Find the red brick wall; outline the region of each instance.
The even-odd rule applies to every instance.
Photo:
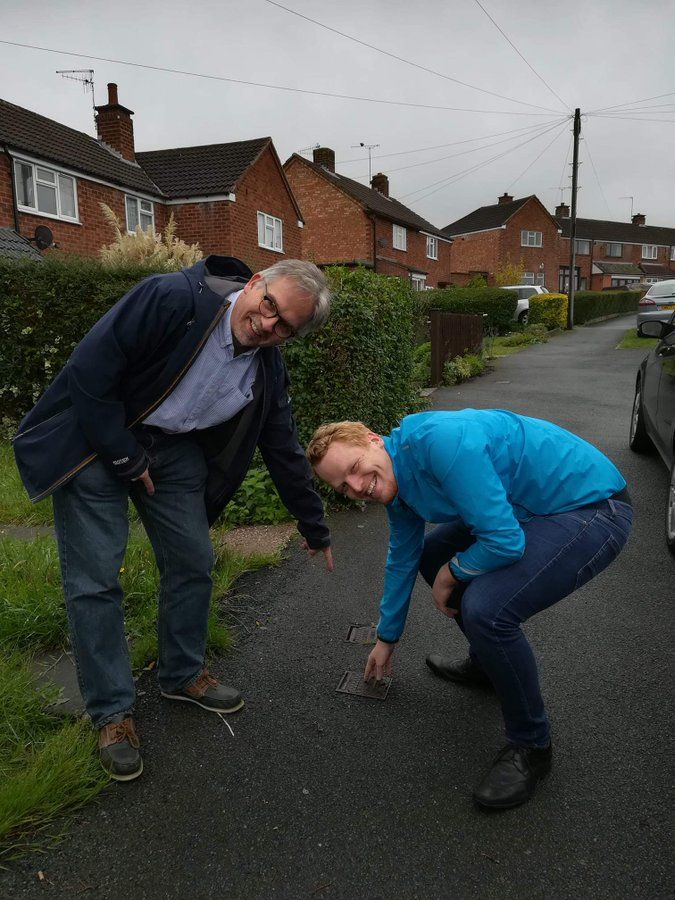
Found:
[[[407,240],[407,251],[395,249],[393,245],[393,222],[378,218],[376,222],[377,257],[376,272],[410,279],[410,269],[426,274],[426,286],[437,287],[440,282],[450,281],[450,244],[438,240],[438,260],[428,259],[426,252],[426,235],[410,228],[406,228]]]
[[[550,291],[557,291],[559,278],[560,238],[556,224],[541,204],[534,200],[530,200],[513,215],[506,224],[501,244],[500,263],[510,262],[517,265],[522,261],[525,271],[537,273],[543,271],[540,267],[543,262],[544,284]],[[521,247],[521,230],[542,231],[542,248]]]
[[[450,253],[452,274],[449,281],[456,284],[463,284],[471,278],[471,273],[482,272],[488,272],[488,282],[493,284],[495,271],[499,266],[501,241],[503,233],[502,229],[497,229],[464,236],[458,236],[453,240]]]
[[[224,200],[200,203],[173,204],[162,208],[162,217],[166,220],[173,213],[176,224],[176,235],[189,244],[198,243],[205,256],[210,254],[239,255],[232,250],[230,212],[232,202]],[[156,221],[158,208],[156,204]]]
[[[599,290],[611,287],[611,276],[605,276],[591,273],[592,263],[601,262],[616,263],[653,264],[666,265],[675,279],[675,260],[670,260],[670,252],[669,248],[658,246],[657,251],[657,258],[653,260],[642,259],[642,244],[622,244],[622,257],[611,257],[607,255],[608,243],[604,241],[594,241],[591,247],[591,254],[576,254],[575,265],[579,270],[581,279],[585,278],[588,289]],[[570,245],[569,238],[560,238],[560,256],[559,265],[569,267],[569,259]]]
[[[372,222],[360,204],[329,183],[326,179],[296,158],[292,158],[285,168],[286,174],[303,214],[305,225],[302,236],[302,246],[303,258],[311,260],[318,264],[336,262],[373,261]]]

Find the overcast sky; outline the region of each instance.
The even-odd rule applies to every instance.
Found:
[[[154,71],[0,44],[0,97],[93,135],[91,97],[77,84],[54,74],[56,69],[94,68],[97,104],[106,103],[108,81],[119,84],[119,101],[133,110],[137,151],[248,139],[271,135],[282,162],[293,152],[318,144],[334,148],[340,173],[368,183],[368,157],[352,144],[374,144],[372,168],[390,175],[390,193],[440,228],[507,191],[517,197],[536,194],[551,212],[570,183],[570,125],[562,119],[574,106],[590,111],[675,92],[675,0],[565,0],[480,0],[483,6],[551,89],[546,88],[474,0],[280,0],[287,8],[446,77],[426,72],[359,44],[261,0],[133,0],[58,0],[0,0],[3,40],[267,84],[413,104],[490,111],[477,113],[337,99]],[[675,93],[612,112],[621,119],[594,116],[583,119],[578,215],[628,222],[633,195],[635,212],[644,212],[648,224],[675,225],[675,106]],[[520,101],[515,103],[459,85],[447,77]],[[458,178],[451,178],[500,154],[506,155]]]

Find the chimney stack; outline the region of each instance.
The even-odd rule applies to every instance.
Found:
[[[133,111],[119,104],[117,83],[108,83],[108,104],[96,106],[96,122],[98,137],[115,150],[125,159],[131,161],[135,161],[134,134],[132,118]]]
[[[640,226],[645,226],[646,222],[646,218],[644,214],[637,213],[632,216],[632,224]]]
[[[570,206],[564,203],[560,203],[555,210],[555,216],[558,218],[570,218]]]
[[[506,192],[498,198],[498,205],[505,205],[513,202],[513,197]]]
[[[382,173],[378,173],[371,178],[371,188],[378,191],[385,197],[389,197],[389,186],[388,177]]]
[[[323,167],[334,173],[335,171],[335,151],[327,147],[320,147],[313,150],[313,159],[314,163]]]

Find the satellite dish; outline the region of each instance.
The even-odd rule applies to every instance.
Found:
[[[33,240],[39,250],[46,250],[54,244],[53,234],[50,228],[44,225],[38,225],[36,228]]]

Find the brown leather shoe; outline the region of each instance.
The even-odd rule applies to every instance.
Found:
[[[239,691],[221,683],[209,674],[208,670],[204,669],[192,685],[172,693],[162,691],[162,696],[171,699],[192,702],[209,711],[226,714],[230,714],[239,710],[244,706],[244,702]]]
[[[100,763],[114,780],[127,781],[137,778],[143,772],[143,763],[140,751],[140,742],[131,717],[120,714],[100,729],[98,742]]]

